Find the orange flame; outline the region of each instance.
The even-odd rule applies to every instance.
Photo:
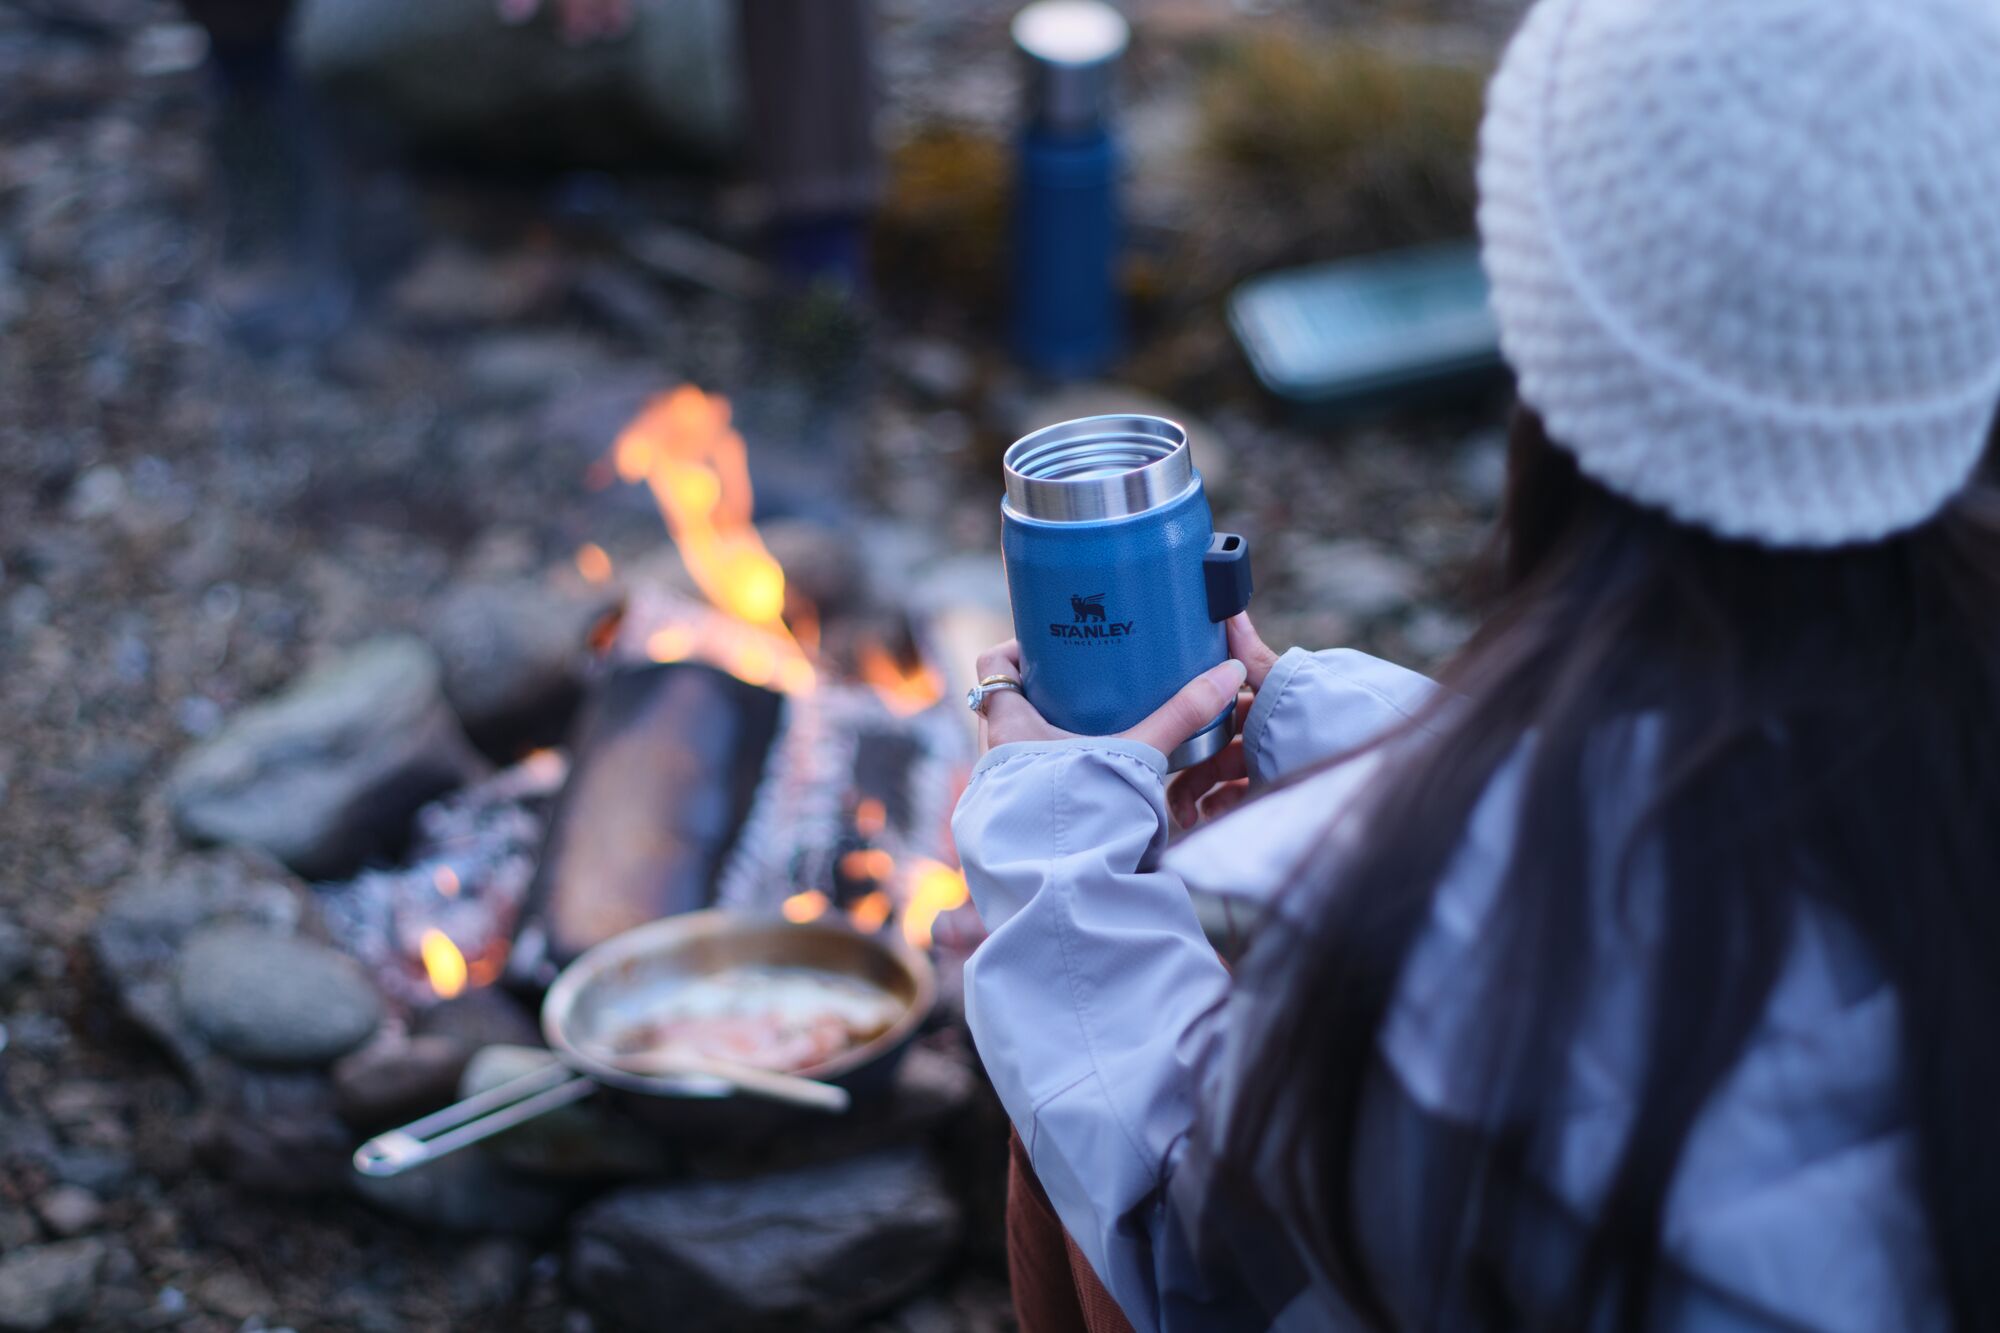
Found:
[[[818,890],[805,890],[784,900],[781,908],[782,914],[787,921],[801,923],[812,921],[824,915],[830,906],[830,902],[826,894]]]
[[[684,385],[653,400],[620,435],[614,447],[614,463],[621,478],[628,482],[645,481],[652,491],[692,578],[713,603],[737,618],[791,636],[782,623],[785,588],[783,572],[750,525],[752,498],[745,443],[732,425],[728,401]]]
[[[468,967],[468,980],[470,985],[476,988],[488,986],[499,980],[504,970],[509,952],[508,944],[504,940],[496,941],[476,959],[470,960]]]
[[[420,941],[421,956],[431,986],[440,998],[449,999],[461,994],[466,987],[469,973],[466,959],[455,943],[440,930],[433,928],[425,931]]]
[[[853,818],[855,829],[865,837],[873,837],[881,833],[887,822],[886,806],[880,799],[869,797],[857,802]]]
[[[585,543],[576,552],[575,561],[578,571],[585,581],[594,584],[600,584],[610,581],[614,571],[613,562],[603,548],[593,543]]]
[[[840,859],[839,868],[842,875],[852,880],[885,881],[894,873],[895,865],[894,858],[886,850],[874,848],[853,850],[843,854]]]
[[[970,895],[963,874],[939,862],[924,860],[917,864],[909,880],[908,899],[903,910],[901,925],[906,941],[915,948],[928,948],[932,941],[932,928],[938,916],[965,903]]]
[[[871,933],[881,928],[888,920],[893,910],[891,901],[887,892],[877,889],[854,901],[847,910],[850,920],[860,930]]]
[[[553,785],[560,782],[566,774],[568,763],[566,755],[561,751],[551,748],[543,747],[532,750],[520,760],[518,766],[524,774],[538,783]]]
[[[647,640],[647,654],[655,662],[666,663],[684,660],[691,654],[696,646],[695,633],[689,626],[676,624],[665,627],[652,633]]]
[[[698,633],[692,626],[674,625],[655,630],[646,641],[647,656],[662,663],[700,657],[753,684],[795,694],[810,691],[817,684],[808,649],[817,642],[817,621],[805,600],[788,592],[784,571],[767,550],[751,521],[753,498],[744,440],[732,425],[729,401],[686,384],[651,400],[616,439],[611,462],[622,481],[647,484],[690,577],[711,604],[739,625]]]
[[[862,645],[858,653],[857,672],[862,680],[873,687],[891,711],[900,716],[908,716],[932,706],[943,696],[944,690],[936,672],[923,662],[907,666],[879,643],[867,642]]]

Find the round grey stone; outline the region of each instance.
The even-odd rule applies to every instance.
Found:
[[[0,1329],[34,1333],[78,1316],[89,1306],[106,1253],[104,1243],[93,1238],[15,1249],[0,1258]]]
[[[660,1311],[673,1311],[675,1333],[736,1333],[740,1330],[785,1330],[790,1333],[851,1328],[864,1314],[893,1305],[922,1288],[955,1249],[962,1219],[958,1205],[921,1147],[904,1147],[754,1178],[626,1187],[598,1198],[571,1223],[567,1275],[577,1295],[602,1329],[645,1330],[660,1327]]]
[[[165,793],[177,829],[192,842],[258,846],[309,879],[347,877],[371,858],[393,849],[421,803],[485,774],[486,764],[471,747],[442,690],[443,670],[434,652],[414,634],[380,636],[333,658],[293,682],[280,694],[237,711],[218,731],[182,755],[169,776]]]
[[[188,1021],[221,1052],[251,1063],[320,1064],[332,1061],[363,1043],[379,1025],[383,1010],[378,993],[352,961],[322,945],[241,926],[225,925],[205,929],[190,938],[181,956],[177,979],[177,997]]]

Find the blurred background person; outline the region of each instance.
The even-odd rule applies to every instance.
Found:
[[[334,332],[345,320],[353,298],[352,275],[344,259],[337,157],[328,109],[299,78],[285,43],[294,7],[292,0],[184,0],[184,9],[207,33],[216,99],[210,130],[218,183],[214,240],[216,266],[213,293],[232,331],[249,344],[318,340]]]
[[[864,244],[867,215],[880,190],[880,166],[873,125],[877,97],[872,47],[872,6],[868,0],[740,0],[739,13],[745,77],[749,169],[764,212],[771,258],[783,276],[796,284],[858,293],[865,281]]]
[[[207,34],[216,95],[211,135],[218,179],[214,294],[232,331],[250,346],[317,342],[336,332],[346,320],[356,294],[350,242],[353,210],[345,182],[347,141],[337,100],[321,95],[300,72],[289,45],[296,0],[182,0],[186,12]],[[563,41],[577,45],[623,37],[634,19],[628,0],[498,0],[496,17],[509,24],[527,24],[547,11]]]

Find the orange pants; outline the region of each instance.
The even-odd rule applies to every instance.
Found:
[[[1018,1135],[1010,1135],[1010,1159],[1006,1225],[1011,1288],[1021,1333],[1134,1333],[1130,1324],[1060,1222],[1035,1174]]]

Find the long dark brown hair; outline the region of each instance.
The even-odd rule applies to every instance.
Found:
[[[2000,1328],[2000,1129],[2000,526],[2000,509],[1982,480],[1924,527],[1879,542],[1823,551],[1779,551],[1716,538],[1614,496],[1586,477],[1526,410],[1517,413],[1497,549],[1500,591],[1494,613],[1451,669],[1433,711],[1383,744],[1391,763],[1368,806],[1361,846],[1314,860],[1302,891],[1324,894],[1306,933],[1255,948],[1244,966],[1278,971],[1278,1016],[1260,1033],[1220,1150],[1228,1178],[1248,1181],[1278,1145],[1292,1183],[1270,1206],[1359,1313],[1378,1328],[1453,1322],[1446,1309],[1494,1326],[1643,1326],[1658,1321],[1665,1203],[1695,1121],[1763,1018],[1803,907],[1815,904],[1847,924],[1900,1003],[1902,1112],[1919,1141],[1919,1189],[1948,1302],[1960,1327]],[[1518,812],[1486,944],[1495,950],[1467,1057],[1477,1052],[1486,1107],[1462,1150],[1424,1167],[1440,1242],[1424,1311],[1393,1301],[1371,1271],[1356,1154],[1368,1085],[1384,1076],[1377,1045],[1400,976],[1477,804],[1510,757],[1522,765]],[[1518,1290],[1514,1245],[1544,1207],[1530,1167],[1554,1126],[1566,1055],[1590,1003],[1591,931],[1605,910],[1607,864],[1620,901],[1647,879],[1648,993],[1634,1118],[1552,1302]],[[1643,806],[1604,848],[1601,775],[1606,737],[1644,716]]]

